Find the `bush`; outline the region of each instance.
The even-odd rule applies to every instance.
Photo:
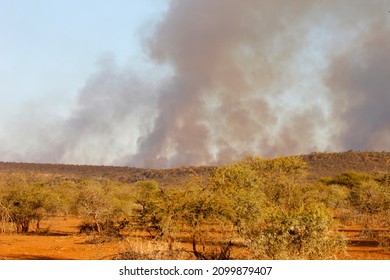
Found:
[[[160,188],[156,181],[150,180],[138,182],[136,186],[135,203],[141,207],[138,214],[135,218],[135,222],[150,234],[153,238],[167,236],[174,230],[174,221],[173,216],[175,215],[174,206],[174,202],[167,192]]]
[[[36,229],[39,230],[41,220],[47,216],[56,212],[57,210],[57,201],[54,193],[50,192],[44,182],[38,178],[34,178],[20,175],[18,176],[12,176],[4,180],[2,186],[2,194],[0,198],[1,212],[3,223],[3,232],[4,230],[4,218],[8,218],[15,226],[17,233],[28,233],[31,224],[34,220],[36,223]]]
[[[213,202],[212,202],[214,210],[219,215],[218,219],[221,220],[229,221],[236,230],[238,232],[244,230],[260,218],[262,214],[262,209],[265,205],[265,197],[260,187],[261,181],[256,171],[251,168],[246,162],[238,162],[238,163],[217,169],[215,173],[210,176],[208,188],[212,193]]]
[[[388,180],[387,175],[376,177],[361,173],[351,171],[349,172],[337,175],[333,178],[322,179],[321,181],[327,185],[333,192],[336,196],[330,194],[327,201],[336,203],[339,220],[345,224],[350,223],[361,226],[363,229],[360,237],[367,238],[371,240],[376,240],[380,246],[388,247],[389,241],[389,230],[387,230],[390,224],[388,216],[390,211],[390,189],[388,186]],[[334,192],[336,187],[337,192]]]
[[[222,191],[225,196],[219,195],[219,197],[226,197],[222,201],[233,201],[231,210],[233,214],[228,217],[234,226],[240,225],[239,235],[246,239],[246,243],[256,258],[283,259],[317,259],[334,258],[334,253],[345,248],[345,243],[335,234],[333,216],[318,199],[319,193],[314,186],[308,185],[305,181],[307,173],[307,165],[301,158],[293,157],[264,160],[258,157],[249,156],[242,161],[237,163],[234,170],[238,171],[235,176],[229,176],[231,167],[226,169],[227,174],[220,172],[222,178],[230,178],[224,181],[228,184],[218,184],[217,193]],[[236,223],[237,215],[240,219],[240,223]]]
[[[286,212],[275,209],[270,210],[269,214],[264,219],[257,228],[253,228],[248,237],[251,241],[250,246],[252,252],[255,258],[266,259],[324,259],[335,258],[335,254],[346,246],[343,239],[335,233],[331,214],[324,207],[318,206],[311,208],[302,207],[299,209]]]
[[[128,200],[130,195],[124,195],[123,191],[120,192],[122,186],[118,183],[104,180],[100,181],[92,180],[85,180],[80,183],[80,189],[77,201],[77,206],[78,214],[84,218],[83,225],[91,225],[90,228],[92,231],[96,231],[100,234],[110,235],[114,232],[119,232],[119,227],[115,225],[120,221],[130,216],[131,210],[131,204]]]
[[[359,211],[363,213],[373,214],[375,213],[384,212],[390,209],[390,189],[389,189],[376,181],[372,180],[363,182],[358,185],[351,190],[350,199],[353,206]]]
[[[364,173],[360,173],[355,171],[351,171],[336,175],[334,178],[324,178],[320,179],[321,182],[327,185],[338,185],[345,186],[351,188],[357,186],[358,186],[364,182],[366,182],[372,180],[372,176],[369,175]]]

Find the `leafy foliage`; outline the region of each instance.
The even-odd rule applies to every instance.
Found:
[[[36,228],[39,229],[40,221],[46,216],[55,213],[57,209],[57,201],[55,196],[45,187],[44,183],[35,178],[12,176],[4,179],[1,192],[2,194],[0,198],[2,215],[0,216],[8,216],[8,219],[14,223],[17,233],[24,233],[28,232],[32,221],[36,221]]]
[[[375,213],[384,212],[390,209],[390,190],[386,187],[375,181],[371,180],[372,181],[365,181],[360,184],[356,187],[352,189],[350,198],[353,206],[355,206],[360,212],[369,213]]]
[[[123,192],[119,192],[120,188],[113,182],[105,180],[101,181],[91,180],[85,180],[80,183],[80,189],[76,203],[79,214],[85,218],[84,224],[89,225],[92,221],[93,225],[91,227],[92,230],[96,229],[99,234],[104,232],[108,233],[116,232],[120,229],[114,224],[130,216],[131,210],[130,203],[128,203],[129,195]]]
[[[167,245],[170,253],[176,240],[192,243],[192,255],[198,259],[232,259],[238,246],[246,252],[246,258],[279,259],[324,259],[335,258],[335,254],[345,249],[345,242],[336,231],[336,216],[341,222],[340,213],[350,213],[349,218],[369,232],[372,224],[390,227],[390,192],[388,174],[376,175],[349,171],[314,182],[308,178],[310,167],[304,157],[291,157],[267,159],[249,155],[242,160],[232,164],[215,168],[204,168],[201,173],[189,179],[188,174],[193,174],[196,168],[181,168],[169,170],[136,170],[134,179],[127,177],[119,167],[112,175],[72,177],[31,176],[26,173],[0,177],[0,223],[2,232],[10,222],[18,233],[28,232],[34,222],[37,230],[41,220],[56,214],[68,215],[73,213],[83,219],[80,230],[99,232],[101,238],[117,233],[129,223],[148,232],[155,242]],[[382,244],[387,244],[389,233],[382,230],[378,235]],[[153,258],[155,253],[145,255],[132,252],[128,257],[135,258],[144,257]],[[168,176],[180,176],[180,180],[169,180]],[[86,166],[77,172],[87,172]],[[161,184],[168,181],[178,185]],[[137,183],[130,185],[124,181]],[[119,175],[122,183],[116,180]],[[96,167],[97,174],[100,169]]]
[[[307,164],[297,157],[264,160],[258,157],[250,156],[235,164],[218,168],[210,177],[205,187],[189,190],[182,209],[186,214],[187,224],[193,227],[193,249],[197,258],[206,259],[206,254],[198,252],[196,248],[196,241],[202,224],[210,222],[224,228],[224,239],[220,238],[220,252],[224,252],[224,248],[230,249],[233,239],[241,238],[255,257],[274,259],[332,258],[337,249],[343,249],[345,245],[340,237],[334,231],[333,218],[322,202],[317,201],[318,195],[314,188],[303,183],[307,172]]]
[[[282,259],[321,259],[334,258],[336,253],[343,249],[345,245],[344,240],[335,233],[331,214],[324,208],[319,205],[315,207],[303,207],[286,212],[276,209],[272,209],[264,219],[259,223],[257,228],[253,228],[249,235],[251,241],[250,246],[255,258]]]
[[[351,188],[357,186],[358,186],[364,182],[366,182],[372,180],[372,176],[371,176],[367,174],[361,173],[354,171],[345,172],[345,173],[338,174],[334,177],[332,178],[323,178],[319,181],[327,185],[338,185],[345,186]]]
[[[174,202],[167,192],[160,188],[156,181],[142,181],[137,183],[136,189],[135,202],[142,207],[136,217],[136,222],[153,237],[168,235],[173,230]]]

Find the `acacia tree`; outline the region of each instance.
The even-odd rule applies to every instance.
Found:
[[[41,220],[56,211],[56,202],[53,193],[46,187],[45,182],[38,178],[32,178],[27,176],[20,175],[7,178],[3,184],[1,202],[2,216],[6,217],[15,224],[17,233],[25,233],[29,231],[32,221],[36,221],[36,229],[39,230]]]
[[[190,230],[193,252],[197,259],[230,259],[232,246],[239,242],[250,250],[253,258],[283,259],[301,259],[328,258],[333,257],[337,250],[344,247],[343,241],[335,235],[331,213],[316,199],[317,195],[314,187],[305,183],[305,177],[307,173],[307,165],[299,158],[293,157],[268,160],[250,156],[234,164],[217,168],[205,182],[196,177],[186,187],[175,192],[168,193],[161,188],[153,181],[138,182],[138,190],[135,201],[140,205],[140,210],[137,220],[148,230],[154,229],[162,235],[171,235],[181,224]],[[218,243],[214,244],[219,250],[209,251],[205,245],[207,240],[211,241],[211,231],[218,231]]]
[[[234,238],[238,237],[242,233],[261,216],[263,204],[262,198],[264,197],[258,186],[259,181],[255,172],[246,165],[237,164],[233,164],[228,166],[218,168],[206,181],[196,175],[186,187],[176,194],[174,207],[176,215],[175,218],[187,228],[189,228],[191,236],[193,253],[197,259],[229,259]],[[211,251],[207,249],[205,245],[212,231],[218,231],[218,244],[214,246],[217,249]]]
[[[215,172],[210,178],[208,184],[208,188],[213,194],[213,198],[214,208],[221,217],[229,222],[235,231],[241,233],[254,224],[262,215],[263,209],[266,204],[264,193],[262,192],[260,187],[261,181],[258,175],[249,165],[238,162],[238,163],[219,168]]]
[[[175,211],[178,213],[178,217],[184,228],[188,228],[190,232],[190,237],[192,241],[192,247],[194,256],[198,259],[218,259],[225,258],[222,254],[213,256],[205,252],[205,243],[208,236],[213,229],[213,227],[224,228],[226,229],[226,223],[227,221],[222,214],[223,208],[221,204],[216,202],[216,197],[212,191],[197,180],[192,180],[177,196],[176,200],[178,204]],[[224,242],[223,235],[228,232],[221,229],[219,241]],[[227,248],[228,248],[225,243],[220,245]],[[201,245],[201,251],[197,248]]]
[[[324,203],[318,199],[320,190],[306,182],[307,171],[308,165],[299,157],[289,157],[263,160],[258,157],[250,157],[242,161],[251,166],[261,177],[261,188],[265,195],[268,203],[264,213],[263,219],[259,220],[259,224],[248,232],[249,245],[255,257],[275,259],[313,259],[334,258],[337,252],[344,250],[345,243],[342,237],[337,234],[334,220],[331,211],[325,207]]]
[[[153,238],[158,237],[167,237],[174,227],[174,217],[175,213],[174,208],[175,203],[168,192],[161,188],[156,181],[151,180],[139,181],[135,187],[136,191],[135,196],[135,203],[141,207],[138,212],[138,214],[135,218],[136,223],[149,233]]]
[[[254,258],[286,259],[319,258],[325,258],[334,257],[334,253],[339,249],[343,249],[345,245],[340,237],[335,233],[332,215],[323,205],[316,200],[314,190],[304,181],[307,173],[307,164],[297,157],[283,158],[264,160],[258,157],[249,156],[235,164],[219,168],[210,178],[208,186],[213,198],[213,207],[220,219],[228,222],[232,227],[232,232],[244,239],[246,245],[252,252]]]
[[[125,219],[130,216],[131,210],[129,199],[129,192],[120,191],[124,187],[117,183],[105,180],[85,180],[80,183],[80,188],[77,200],[76,201],[77,212],[84,218],[84,225],[88,227],[92,223],[91,230],[95,230],[101,235],[104,231],[109,234],[112,230],[118,233],[121,226],[116,227],[115,223],[121,219]]]

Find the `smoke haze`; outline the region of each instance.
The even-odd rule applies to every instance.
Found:
[[[161,21],[157,23],[151,36],[144,38],[144,50],[156,68],[170,68],[164,78],[138,74],[134,69],[120,67],[110,58],[102,59],[97,71],[86,83],[69,115],[62,117],[49,117],[43,113],[26,112],[30,117],[13,121],[4,131],[12,141],[4,140],[0,152],[4,159],[23,161],[130,165],[140,167],[162,168],[189,165],[222,164],[239,159],[248,152],[267,157],[330,150],[335,151],[351,149],[390,150],[390,24],[389,3],[385,1],[325,1],[195,0],[172,0],[169,8]]]
[[[359,36],[353,46],[345,52],[334,58],[329,68],[327,83],[332,93],[331,95],[333,115],[339,126],[343,128],[339,136],[339,140],[343,146],[353,149],[377,149],[390,150],[390,84],[389,80],[390,76],[390,56],[388,52],[390,48],[390,29],[386,26],[386,22],[379,21],[373,23],[368,30]]]

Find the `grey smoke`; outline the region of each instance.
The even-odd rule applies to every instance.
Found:
[[[315,92],[302,92],[305,104],[295,110],[291,110],[280,100],[283,93],[300,84],[306,78],[303,74],[294,76],[301,66],[297,64],[297,56],[305,49],[311,28],[321,26],[333,34],[335,45],[340,39],[346,44],[344,56],[354,55],[349,49],[359,41],[367,25],[386,14],[383,1],[328,1],[324,3],[309,1],[191,1],[171,1],[171,6],[165,18],[157,27],[155,35],[149,42],[150,56],[160,63],[170,63],[177,74],[159,97],[158,105],[159,113],[154,130],[141,141],[139,153],[129,162],[143,166],[175,166],[193,163],[202,164],[228,162],[239,158],[248,152],[269,156],[282,155],[306,152],[326,148],[364,148],[379,149],[384,145],[371,145],[370,133],[367,137],[359,137],[366,134],[366,128],[373,130],[371,135],[380,134],[375,137],[382,140],[384,131],[377,125],[370,127],[375,117],[382,127],[387,120],[384,111],[389,112],[387,108],[382,108],[381,116],[363,111],[374,109],[377,99],[367,104],[363,102],[355,112],[359,117],[353,115],[354,107],[347,103],[343,109],[343,114],[339,115],[338,101],[333,103],[333,96],[340,94],[346,101],[353,97],[339,91],[330,79],[326,79],[330,92],[326,96],[326,90],[320,88]],[[375,94],[379,90],[384,106],[388,103],[388,79],[381,79],[382,84],[375,83],[364,95]],[[333,114],[327,117],[320,104],[309,101],[323,95]],[[322,129],[329,130],[329,144],[324,147],[318,141],[318,131]],[[329,128],[329,123],[337,123],[336,130],[341,128],[341,118],[353,127],[336,133]],[[323,47],[330,62],[342,47]],[[325,75],[332,76],[334,65],[331,61],[327,69],[323,69]],[[373,63],[370,75],[387,70],[378,68]],[[341,82],[338,86],[349,92],[354,89]],[[383,42],[379,47],[384,55],[388,46]],[[349,118],[366,123],[361,126],[356,126]],[[380,37],[385,35],[385,30],[376,29]],[[302,63],[309,65],[314,62],[307,58]],[[359,127],[362,135],[351,133]],[[211,110],[206,102],[215,102]],[[350,141],[361,141],[355,144]],[[390,72],[384,71],[384,76]],[[364,84],[365,79],[359,79]]]
[[[17,151],[18,143],[4,145],[0,149],[4,158],[24,161],[57,162],[99,164],[125,164],[141,167],[173,167],[186,165],[219,164],[237,160],[247,153],[255,153],[264,157],[305,153],[321,150],[367,149],[376,150],[390,149],[390,55],[390,28],[387,1],[331,1],[191,0],[172,0],[168,11],[155,27],[153,34],[144,40],[145,52],[156,65],[170,68],[172,73],[163,80],[154,80],[128,69],[119,67],[109,59],[103,60],[98,70],[85,84],[70,116],[43,121],[41,113],[24,123],[19,121],[12,124],[16,129],[10,134],[20,139],[29,139],[29,147]]]
[[[1,151],[4,158],[17,161],[92,164],[122,164],[128,158],[132,148],[136,148],[136,141],[139,134],[146,133],[149,122],[153,122],[155,107],[155,98],[153,94],[156,84],[145,82],[129,68],[123,68],[116,65],[114,58],[108,55],[103,57],[99,60],[96,73],[92,75],[81,90],[69,115],[62,118],[47,112],[36,112],[41,110],[38,104],[32,104],[25,112],[21,112],[18,119],[11,120],[7,129],[7,133],[12,136],[15,146],[12,152]]]
[[[367,31],[362,33],[356,40],[353,45],[343,53],[334,58],[329,68],[327,83],[331,91],[331,99],[333,102],[333,114],[342,129],[339,135],[339,140],[342,146],[354,149],[365,149],[369,150],[376,149],[390,150],[390,57],[389,53],[390,47],[390,29],[388,24],[389,20],[385,21],[381,21],[373,23]]]

